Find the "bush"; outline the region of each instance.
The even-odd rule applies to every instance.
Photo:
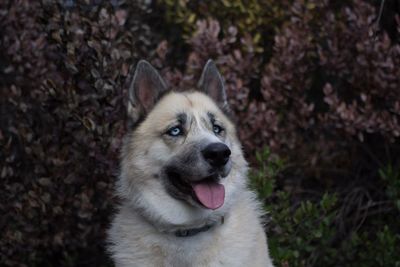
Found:
[[[1,105],[0,154],[0,173],[2,181],[0,206],[2,237],[0,241],[0,262],[9,266],[103,266],[108,262],[103,250],[104,233],[112,206],[113,182],[117,169],[118,148],[124,131],[125,97],[124,82],[132,63],[145,56],[155,46],[157,34],[151,33],[146,16],[149,7],[132,3],[121,6],[100,1],[92,4],[88,2],[78,4],[73,1],[2,1],[0,5],[0,50],[1,56],[0,101]]]
[[[343,140],[344,145],[353,145],[358,142],[369,145],[368,137],[380,136],[387,142],[395,142],[400,135],[399,115],[400,111],[400,101],[397,89],[400,83],[399,61],[400,57],[400,45],[392,42],[385,33],[373,39],[373,22],[376,16],[375,9],[361,1],[353,1],[353,7],[342,7],[338,13],[333,12],[326,1],[317,1],[308,7],[294,3],[292,10],[292,16],[290,21],[275,38],[275,49],[273,57],[263,72],[261,89],[267,111],[274,115],[271,120],[265,119],[261,125],[271,125],[275,126],[260,130],[263,134],[259,136],[261,140],[270,140],[269,145],[275,150],[290,149],[309,144],[308,140],[313,140],[312,145],[324,151],[314,151],[322,157],[328,157],[336,152],[341,156],[336,140]],[[331,140],[335,140],[333,145]]]
[[[299,192],[286,189],[280,189],[270,185],[279,184],[278,180],[285,168],[281,160],[272,156],[267,149],[257,157],[262,168],[252,172],[250,185],[258,194],[261,200],[265,201],[265,209],[268,214],[269,221],[267,227],[269,248],[272,257],[277,266],[377,266],[400,266],[400,256],[395,248],[400,247],[400,226],[397,220],[399,212],[397,205],[399,200],[398,187],[400,169],[394,169],[390,166],[381,171],[383,180],[389,181],[385,186],[386,196],[364,198],[368,195],[359,188],[347,193],[341,191],[331,192],[314,192],[310,194],[306,190]]]
[[[190,39],[197,28],[195,23],[200,20],[214,19],[220,22],[224,32],[228,32],[230,27],[234,25],[241,36],[247,35],[250,37],[259,56],[263,56],[262,52],[269,54],[274,34],[279,27],[287,18],[288,14],[287,10],[293,1],[291,0],[280,1],[262,0],[252,0],[244,2],[239,0],[229,1],[220,0],[216,1],[209,0],[203,1],[185,1],[163,0],[159,2],[164,4],[166,12],[166,20],[172,24],[177,25],[182,29],[182,35],[184,39]]]

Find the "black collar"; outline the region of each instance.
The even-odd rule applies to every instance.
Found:
[[[204,226],[199,228],[185,229],[180,229],[174,232],[174,235],[177,237],[190,237],[198,234],[202,232],[206,232],[207,231],[218,224],[216,221],[215,223],[207,225]],[[221,217],[220,225],[224,223],[224,217]]]

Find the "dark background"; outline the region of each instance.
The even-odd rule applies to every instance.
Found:
[[[127,85],[130,80],[130,71],[140,59],[146,59],[159,69],[171,87],[179,89],[189,88],[195,84],[207,59],[214,58],[225,79],[230,103],[238,121],[238,132],[251,165],[250,186],[258,192],[268,212],[266,225],[271,253],[277,266],[400,266],[400,225],[399,221],[400,197],[399,137],[400,133],[400,0],[386,0],[378,22],[381,1],[346,0],[342,1],[293,0],[173,1],[72,0],[56,1],[2,0],[0,6],[0,261],[2,266],[113,266],[105,251],[105,231],[117,200],[113,196],[113,187],[118,171],[118,154],[125,127]]]

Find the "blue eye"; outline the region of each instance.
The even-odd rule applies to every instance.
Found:
[[[174,137],[177,136],[182,135],[183,131],[181,127],[180,126],[176,126],[171,128],[167,131],[167,134]]]
[[[213,132],[216,134],[220,134],[223,130],[223,128],[217,125],[213,125]]]

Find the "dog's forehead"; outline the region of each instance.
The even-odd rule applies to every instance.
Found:
[[[152,112],[154,115],[172,118],[175,118],[177,114],[186,113],[196,116],[201,116],[210,112],[217,115],[221,116],[222,113],[215,103],[209,97],[202,93],[198,92],[184,92],[182,93],[172,92],[162,98],[157,104]]]

